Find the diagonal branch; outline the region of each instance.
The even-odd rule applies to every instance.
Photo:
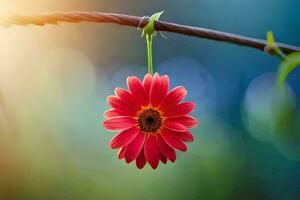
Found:
[[[35,14],[22,15],[18,14],[11,15],[0,16],[0,26],[25,25],[30,25],[30,24],[42,26],[48,24],[58,24],[59,22],[78,23],[83,22],[106,23],[111,23],[135,27],[144,27],[147,23],[148,19],[140,17],[134,16],[110,13],[94,12],[59,12],[55,13]],[[266,41],[264,40],[247,37],[239,35],[197,27],[189,26],[166,22],[160,21],[155,21],[155,29],[159,31],[173,32],[175,33],[202,38],[219,41],[227,42],[243,46],[246,46],[258,49],[263,51],[266,45]],[[288,53],[300,51],[300,47],[290,45],[281,43],[277,43],[277,45],[283,52]]]

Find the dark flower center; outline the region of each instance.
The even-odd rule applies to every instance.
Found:
[[[151,108],[143,108],[137,115],[137,123],[139,127],[142,131],[147,133],[152,132],[156,132],[160,129],[162,124],[162,120],[161,113],[155,109]]]

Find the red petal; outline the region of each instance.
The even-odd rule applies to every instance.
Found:
[[[137,168],[141,169],[145,166],[146,162],[146,159],[144,153],[144,149],[142,149],[139,155],[136,159],[136,164]]]
[[[125,116],[134,116],[136,112],[135,110],[124,103],[124,101],[119,98],[115,96],[111,96],[113,95],[107,97],[107,103],[116,110],[120,113]]]
[[[127,163],[129,163],[136,159],[139,154],[140,153],[142,149],[144,144],[145,136],[144,134],[140,132],[135,138],[127,147],[127,149],[125,155],[125,159]]]
[[[176,155],[175,150],[165,143],[165,142],[159,134],[157,137],[157,139],[158,145],[162,154],[172,162],[175,162],[176,158]]]
[[[195,108],[195,104],[191,102],[183,102],[185,103],[181,103],[176,106],[175,109],[169,111],[164,114],[165,117],[174,118],[182,117],[183,116],[188,114],[194,110]]]
[[[111,140],[110,145],[112,149],[120,148],[125,146],[131,142],[137,135],[139,133],[139,129],[135,126],[118,134],[114,137]]]
[[[141,81],[141,80],[134,76],[132,77],[128,77],[127,79],[127,83],[128,87],[130,90],[133,96],[138,104],[139,105],[146,105],[148,104],[147,100],[147,96],[145,90]]]
[[[136,124],[136,120],[131,117],[121,116],[123,117],[118,117],[105,120],[103,123],[103,125],[106,130],[115,131],[120,131],[128,129],[132,127]]]
[[[152,75],[148,73],[144,76],[143,84],[144,90],[145,88],[146,96],[149,103],[149,97],[150,89],[152,81]]]
[[[177,149],[184,152],[188,149],[187,148],[183,141],[182,140],[176,133],[176,132],[171,131],[166,129],[163,129],[161,135],[164,140],[169,146]]]
[[[106,118],[110,118],[122,116],[122,114],[116,110],[115,109],[112,109],[105,111],[103,114],[104,117]]]
[[[157,142],[156,136],[152,134],[149,134],[148,137],[145,142],[144,148],[145,156],[147,161],[153,169],[156,169],[158,165],[160,158],[160,153],[159,148]]]
[[[186,132],[176,134],[184,141],[189,142],[193,142],[194,140],[194,138],[192,134],[190,134],[192,133],[188,131]]]
[[[193,128],[197,126],[198,124],[198,123],[197,119],[191,116],[185,115],[187,116],[183,116],[178,118],[173,118],[171,119],[179,123],[180,123],[188,128]]]
[[[117,86],[114,91],[115,95],[124,100],[127,102],[129,102],[133,99],[132,94],[128,91],[122,88],[118,88]]]
[[[182,124],[172,120],[173,119],[168,119],[163,122],[163,127],[168,128],[166,129],[172,130],[176,132],[186,132],[187,130],[186,126],[182,125]]]
[[[160,159],[165,165],[167,163],[167,159],[160,151]]]
[[[161,78],[162,82],[161,89],[161,91],[163,98],[167,95],[169,88],[170,83],[169,78],[167,75],[163,75]]]
[[[139,102],[135,100],[135,99],[130,92],[122,88],[115,88],[115,91],[114,91],[117,96],[129,107],[136,111],[140,108],[139,107],[137,104]]]
[[[125,158],[125,154],[126,152],[127,146],[124,146],[122,149],[121,147],[118,153],[118,159],[122,159]]]
[[[170,110],[171,109],[175,106],[181,101],[184,99],[187,94],[187,92],[184,87],[180,86],[173,88],[162,101],[159,107],[163,110],[166,111]]]
[[[150,91],[150,101],[151,105],[156,106],[158,106],[162,100],[163,99],[166,97],[169,87],[169,79],[167,75],[165,75],[161,77],[159,77],[158,73],[155,73],[154,77],[153,77],[151,86]]]
[[[150,104],[154,106],[156,106],[161,99],[158,98],[160,98],[160,94],[161,80],[158,74],[159,73],[155,73],[153,77],[152,82],[150,89],[150,94],[149,92],[150,98]]]

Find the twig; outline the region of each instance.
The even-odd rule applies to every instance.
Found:
[[[4,26],[21,25],[30,25],[30,24],[42,26],[48,24],[57,24],[60,22],[77,23],[84,22],[107,23],[111,23],[136,27],[140,26],[143,27],[147,24],[148,18],[144,18],[135,16],[126,15],[110,13],[94,12],[59,12],[55,13],[35,14],[23,15],[17,14],[5,16],[0,16],[0,25]],[[158,31],[164,31],[171,32],[213,40],[227,42],[243,46],[246,46],[258,49],[263,51],[266,45],[266,40],[257,39],[229,33],[191,26],[187,26],[178,24],[161,21],[155,21],[155,29]],[[283,52],[288,53],[300,51],[300,47],[290,45],[281,43],[277,43],[277,45]]]

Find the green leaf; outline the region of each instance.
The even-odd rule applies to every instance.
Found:
[[[272,32],[273,31],[269,31],[268,33],[267,31],[267,43],[265,49],[265,51],[271,55],[273,55],[277,57],[281,60],[284,60],[285,59],[285,55],[278,47],[275,42],[274,36]]]
[[[162,12],[158,12],[154,14],[149,18],[149,22],[147,24],[144,28],[143,31],[145,34],[152,35],[155,33],[155,29],[154,22],[159,20],[160,16],[162,15],[164,11],[160,11]]]
[[[278,68],[278,84],[280,88],[283,88],[285,85],[286,80],[288,76],[294,69],[300,65],[300,52],[295,52],[286,56],[284,60],[281,63]]]
[[[272,31],[268,31],[270,32],[267,32],[267,46],[270,47],[275,47],[276,46],[275,43],[274,37]]]

